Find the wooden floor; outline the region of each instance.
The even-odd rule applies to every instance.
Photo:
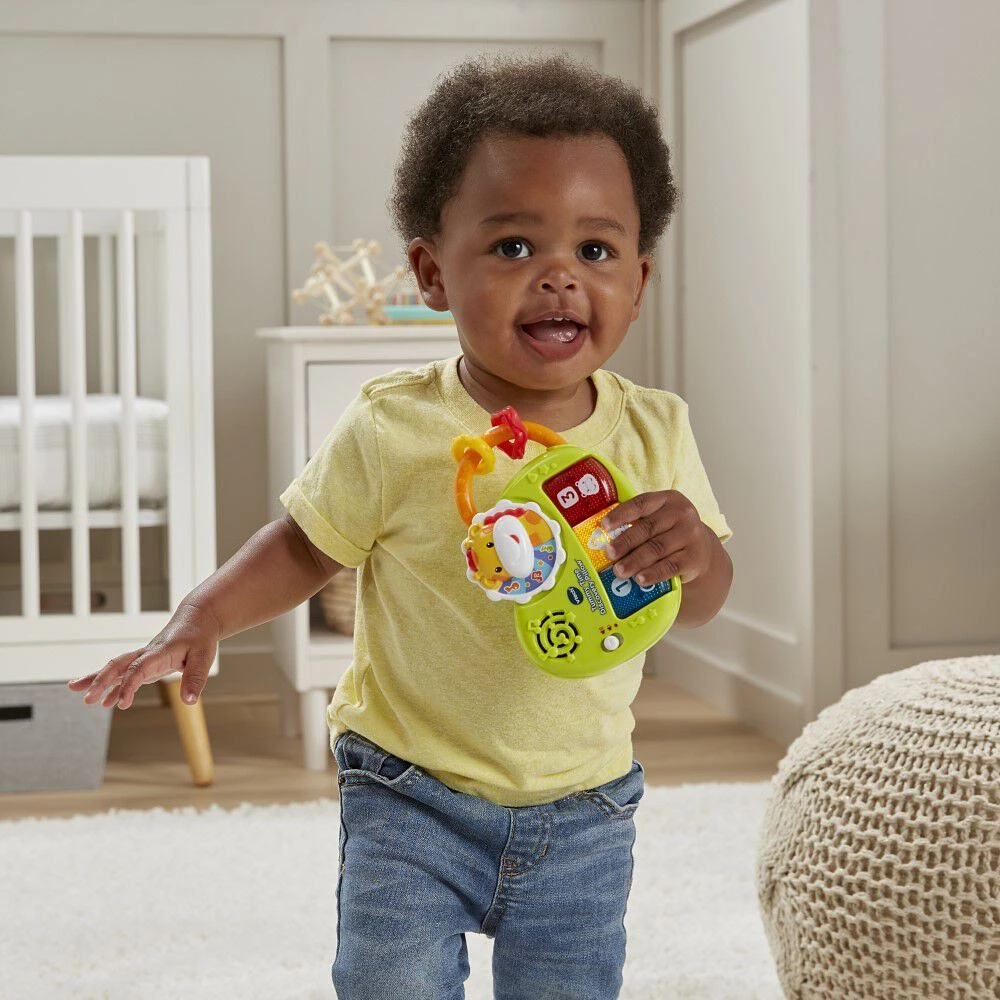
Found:
[[[215,783],[209,788],[195,788],[191,783],[170,710],[150,701],[117,714],[113,720],[104,784],[99,790],[58,793],[0,794],[0,818],[65,816],[121,809],[233,806],[246,801],[255,804],[286,803],[336,795],[335,771],[332,765],[325,773],[307,771],[302,767],[300,742],[280,736],[278,700],[258,695],[254,698],[206,700],[205,709],[216,765]],[[658,678],[646,678],[633,708],[637,723],[634,739],[636,757],[644,764],[649,785],[674,785],[691,782],[737,782],[765,780],[772,775],[785,750]]]

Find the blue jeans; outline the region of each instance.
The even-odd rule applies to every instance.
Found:
[[[470,970],[465,934],[483,932],[494,939],[493,969],[495,1000],[610,1000],[619,994],[625,957],[624,917],[632,878],[635,810],[643,793],[643,769],[636,761],[629,773],[607,784],[536,807],[509,808],[451,790],[410,763],[389,754],[357,734],[346,733],[336,741],[341,807],[337,955],[331,973],[340,1000],[461,1000]]]

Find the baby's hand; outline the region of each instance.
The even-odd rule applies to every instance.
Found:
[[[106,709],[115,705],[123,709],[129,708],[139,687],[156,681],[176,671],[182,672],[181,691],[183,701],[189,704],[196,702],[204,687],[221,638],[218,624],[212,616],[194,605],[182,604],[163,630],[143,648],[123,653],[113,658],[99,671],[69,682],[70,690],[84,693],[84,701],[90,705],[99,701]]]
[[[621,578],[635,577],[639,584],[647,586],[679,575],[682,583],[688,583],[698,578],[710,566],[712,550],[708,533],[710,529],[702,522],[695,506],[680,492],[669,490],[641,494],[620,504],[602,518],[602,525],[609,534],[622,525],[632,524],[605,547],[605,552],[615,562],[614,571]]]

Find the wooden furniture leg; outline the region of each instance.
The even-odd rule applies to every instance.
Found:
[[[191,706],[182,701],[180,687],[181,683],[178,679],[159,682],[161,689],[165,691],[173,712],[181,740],[189,765],[193,781],[196,786],[206,786],[212,784],[214,777],[214,766],[203,708],[201,701]]]

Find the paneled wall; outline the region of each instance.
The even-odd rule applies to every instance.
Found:
[[[0,153],[65,153],[202,154],[210,157],[212,169],[216,436],[219,560],[227,558],[267,517],[264,348],[254,337],[256,327],[315,322],[318,311],[309,304],[291,306],[288,293],[302,282],[313,260],[312,244],[321,239],[346,243],[359,236],[380,240],[386,271],[403,259],[384,209],[403,122],[441,72],[472,53],[505,49],[566,51],[654,92],[652,0],[309,0],[177,0],[101,0],[83,5],[67,0],[40,4],[0,4]],[[652,370],[656,301],[647,296],[648,306],[612,365],[639,380]],[[268,647],[268,632],[259,629],[225,643],[224,653]]]
[[[760,667],[759,682],[794,690],[800,681],[803,614],[801,581],[805,546],[800,491],[807,424],[800,419],[809,361],[806,276],[808,157],[807,78],[803,3],[785,0],[756,9],[752,16],[726,15],[696,25],[679,36],[674,70],[678,169],[685,202],[675,232],[676,295],[670,295],[672,383],[689,402],[694,429],[716,492],[735,532],[729,548],[737,570],[730,600],[708,633],[677,633],[673,641],[686,650],[713,648],[724,657],[743,648]]]
[[[872,86],[845,88],[844,119],[851,131],[843,197],[846,238],[857,253],[845,255],[846,500],[849,595],[847,683],[852,686],[881,671],[940,656],[1000,649],[1000,280],[1000,135],[996,107],[1000,96],[1000,6],[988,0],[949,5],[927,0],[891,0],[873,5],[847,4],[842,18],[854,46],[850,61]]]
[[[662,379],[688,398],[702,452],[735,533],[730,548],[737,569],[732,597],[716,620],[694,633],[672,633],[660,662],[666,675],[780,739],[791,739],[824,705],[882,673],[929,659],[1000,650],[1000,399],[995,386],[1000,367],[1000,199],[994,179],[1000,166],[1000,135],[994,123],[1000,73],[993,42],[1000,31],[1000,8],[986,0],[954,5],[922,0],[661,0],[661,108],[679,152],[679,184],[686,195],[677,226],[668,234],[661,305],[666,341]]]

